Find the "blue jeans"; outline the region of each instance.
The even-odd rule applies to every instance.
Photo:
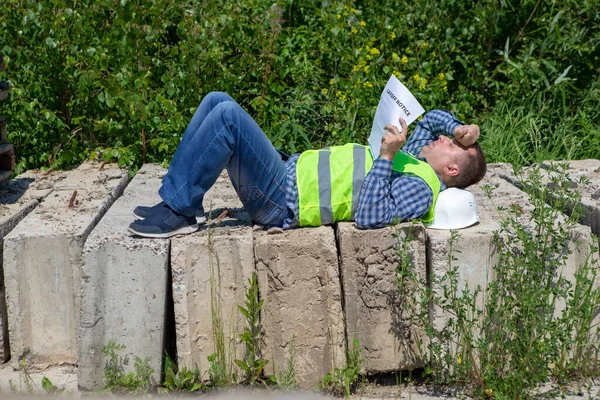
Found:
[[[255,222],[267,226],[282,226],[287,211],[285,190],[286,176],[286,167],[278,152],[253,119],[226,93],[214,92],[205,96],[188,126],[173,158],[168,171],[159,190],[159,195],[173,210],[191,217],[198,210],[203,211],[202,203],[204,195],[214,183],[225,167],[232,183],[242,203]]]

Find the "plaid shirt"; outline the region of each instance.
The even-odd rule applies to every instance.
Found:
[[[433,198],[433,194],[429,186],[420,177],[406,176],[392,170],[392,161],[378,158],[374,161],[373,166],[363,182],[359,196],[359,202],[355,217],[357,226],[365,229],[383,227],[390,224],[396,219],[400,221],[407,221],[419,218],[427,212],[431,205]],[[453,136],[454,129],[463,123],[457,119],[450,112],[442,110],[433,110],[426,114],[418,124],[401,151],[416,156],[420,154],[422,148],[435,140],[441,135]],[[288,216],[285,220],[283,228],[288,229],[299,226],[298,217],[299,213],[298,194],[296,179],[296,166],[299,154],[294,154],[286,162],[287,173],[286,190],[286,201],[289,209]],[[446,189],[445,184],[440,180],[442,190]]]

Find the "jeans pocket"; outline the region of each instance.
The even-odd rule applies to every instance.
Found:
[[[241,186],[239,196],[241,201],[253,220],[258,223],[264,225],[271,225],[282,226],[286,208],[272,201],[256,186]]]

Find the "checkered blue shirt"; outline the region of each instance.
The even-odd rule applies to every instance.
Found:
[[[413,176],[406,176],[392,170],[392,161],[378,158],[374,162],[361,187],[358,206],[355,216],[355,220],[358,227],[366,229],[383,227],[390,224],[395,220],[406,221],[419,218],[425,214],[431,205],[433,198],[433,194],[429,186],[421,178]],[[433,110],[426,114],[417,125],[405,144],[401,151],[416,156],[420,154],[422,148],[435,140],[441,135],[453,136],[454,129],[463,123],[447,110]],[[299,154],[294,154],[286,162],[287,173],[286,190],[286,201],[289,209],[288,216],[285,220],[283,228],[288,229],[299,226],[298,216],[299,214],[298,191],[296,183],[296,166]],[[445,184],[440,180],[442,190],[446,189]]]

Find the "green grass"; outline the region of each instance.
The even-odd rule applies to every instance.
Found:
[[[519,101],[502,99],[491,113],[483,115],[481,125],[482,135],[481,144],[489,162],[506,162],[518,167],[547,160],[600,159],[600,124],[596,123],[600,117],[597,83],[581,93],[576,104],[564,103],[568,97],[564,91],[558,89],[551,93],[533,93]]]

